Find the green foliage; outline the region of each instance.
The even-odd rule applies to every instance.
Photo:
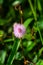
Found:
[[[8,61],[6,65],[11,65],[14,59],[18,49],[20,45],[21,39],[19,42],[16,38],[16,42],[15,40],[11,53],[8,59]]]
[[[2,51],[1,49],[0,54],[0,62],[3,64],[5,60],[6,56],[6,51]]]
[[[0,0],[0,4],[3,4],[3,0]]]
[[[30,23],[31,23],[32,19],[33,18],[31,18],[27,19],[24,23],[24,26],[27,28]]]
[[[0,0],[0,65],[24,65],[26,64],[24,64],[27,60],[28,62],[28,64],[25,65],[29,65],[43,65],[43,0]],[[19,23],[23,23],[23,25],[24,25],[26,29],[26,34],[21,38],[23,39],[19,39],[14,36],[13,31],[13,25],[15,22]]]

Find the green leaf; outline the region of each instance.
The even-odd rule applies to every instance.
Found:
[[[2,30],[0,30],[0,38],[2,38],[4,34],[4,31]]]
[[[37,23],[40,29],[43,29],[43,19],[41,20]]]
[[[4,63],[6,55],[6,51],[0,51],[0,62],[3,63]]]
[[[35,45],[35,43],[31,41],[27,41],[29,42],[26,41],[22,43],[24,44],[22,45],[26,48],[25,49],[27,52],[32,50]]]
[[[8,39],[4,40],[4,42],[10,42],[15,40],[13,39]]]
[[[37,0],[38,10],[41,11],[42,11],[42,9],[41,5],[40,0]]]
[[[43,65],[43,60],[40,59],[37,63],[36,65]]]
[[[0,0],[0,4],[3,4],[3,0]]]
[[[32,39],[32,35],[30,33],[28,34],[24,34],[26,35],[22,38],[24,39],[31,40]]]
[[[32,22],[33,18],[31,18],[27,19],[24,23],[24,26],[27,28],[30,23]]]
[[[12,5],[15,6],[21,3],[20,1],[14,1]]]
[[[43,46],[39,51],[38,56],[40,57],[43,51]]]
[[[27,44],[27,51],[31,51],[35,45],[35,43],[31,41],[30,40]]]
[[[33,60],[34,63],[36,63],[38,59],[38,56],[36,54]]]
[[[11,65],[12,64],[16,54],[18,49],[20,45],[21,40],[16,39],[14,42],[14,45],[13,45],[11,53],[9,57],[6,65]]]
[[[23,58],[24,58],[20,52],[17,52],[15,56],[15,59],[20,60]]]

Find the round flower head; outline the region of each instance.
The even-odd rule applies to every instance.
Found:
[[[23,24],[21,24],[15,23],[13,26],[14,31],[14,35],[19,38],[23,38],[21,37],[25,34],[26,30]]]

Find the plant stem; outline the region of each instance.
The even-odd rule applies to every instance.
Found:
[[[23,12],[21,6],[19,6],[19,11],[21,18],[21,24],[23,24],[23,16],[22,18]]]

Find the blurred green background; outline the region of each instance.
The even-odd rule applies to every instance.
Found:
[[[43,0],[0,0],[0,65],[43,65]],[[15,22],[20,23],[22,22],[26,28],[26,33],[21,40],[15,37],[13,33],[13,25]]]

